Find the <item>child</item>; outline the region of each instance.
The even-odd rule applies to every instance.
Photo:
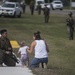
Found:
[[[27,51],[28,48],[29,50],[29,47],[27,46],[25,46],[25,41],[23,41],[20,43],[21,47],[19,49],[18,54],[20,54],[20,57],[21,63],[23,67],[26,66],[28,67],[29,65],[29,59]]]

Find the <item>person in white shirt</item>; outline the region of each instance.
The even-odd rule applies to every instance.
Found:
[[[30,48],[27,46],[25,46],[25,41],[23,41],[20,43],[21,47],[19,49],[18,54],[20,54],[20,57],[21,63],[23,67],[26,66],[28,67],[29,65],[29,58],[27,50],[28,49]]]
[[[31,53],[32,53],[34,49],[35,51],[35,55],[30,65],[31,68],[34,68],[39,67],[40,62],[42,65],[42,68],[47,68],[48,59],[48,55],[49,49],[45,40],[41,39],[40,32],[38,30],[35,34],[34,32],[33,38],[34,40],[31,44],[30,50],[27,50]],[[46,66],[43,65],[44,63]]]

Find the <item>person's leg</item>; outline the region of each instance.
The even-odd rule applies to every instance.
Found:
[[[40,61],[42,65],[42,68],[47,68],[48,58],[41,58]]]
[[[23,6],[23,13],[25,13],[25,6]]]
[[[75,30],[71,29],[71,40],[73,40],[73,31]]]
[[[40,15],[41,14],[41,10],[39,8],[38,10],[38,14]]]
[[[5,53],[2,51],[0,51],[0,67],[1,67],[3,62]]]
[[[45,24],[47,22],[46,19],[46,14],[44,18],[45,20]]]
[[[16,62],[8,55],[5,55],[4,62],[5,65],[10,66],[16,66]]]
[[[48,18],[47,22],[49,22],[49,14],[48,17],[46,18]]]
[[[71,27],[70,28],[69,40],[73,40],[73,31]]]
[[[24,60],[24,66],[30,67],[29,66],[29,57],[25,57]]]
[[[32,8],[31,15],[35,14],[34,13],[34,8]]]
[[[47,14],[47,21],[46,22],[48,23],[49,18]]]
[[[67,26],[67,29],[69,40],[71,40],[71,30],[69,26]]]
[[[24,66],[25,55],[21,55],[20,59],[22,67]]]
[[[26,65],[26,60],[24,58],[22,62],[22,67],[25,67]]]
[[[35,68],[39,67],[40,60],[37,58],[33,58],[33,59],[30,65],[31,68]]]
[[[47,64],[45,63],[43,63],[43,68],[47,68]]]
[[[26,66],[29,67],[29,57],[27,57],[26,62]]]
[[[31,9],[31,15],[33,15],[33,9]]]

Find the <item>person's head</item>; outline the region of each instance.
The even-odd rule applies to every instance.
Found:
[[[7,37],[7,30],[6,29],[2,29],[0,32],[1,36],[5,38]]]
[[[67,15],[72,16],[74,14],[71,12]]]
[[[22,47],[25,46],[25,41],[24,40],[20,42],[20,46]]]
[[[35,40],[40,40],[41,39],[40,32],[38,31],[34,33],[33,38]]]

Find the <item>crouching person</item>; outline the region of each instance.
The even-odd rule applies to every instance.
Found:
[[[31,46],[29,50],[28,49],[29,53],[33,53],[31,52],[35,51],[35,55],[30,65],[31,68],[35,68],[39,67],[40,63],[42,66],[42,68],[47,68],[48,59],[48,55],[49,49],[47,44],[46,41],[41,38],[40,33],[39,31],[38,31],[34,33],[33,36],[33,40],[34,40],[31,44]]]
[[[13,57],[12,51],[13,53],[12,47],[10,43],[10,41],[7,37],[7,30],[6,29],[2,29],[0,32],[1,35],[0,40],[0,66],[4,66],[2,65],[4,62],[5,65],[10,66],[16,66],[16,61],[11,58],[12,57]]]

